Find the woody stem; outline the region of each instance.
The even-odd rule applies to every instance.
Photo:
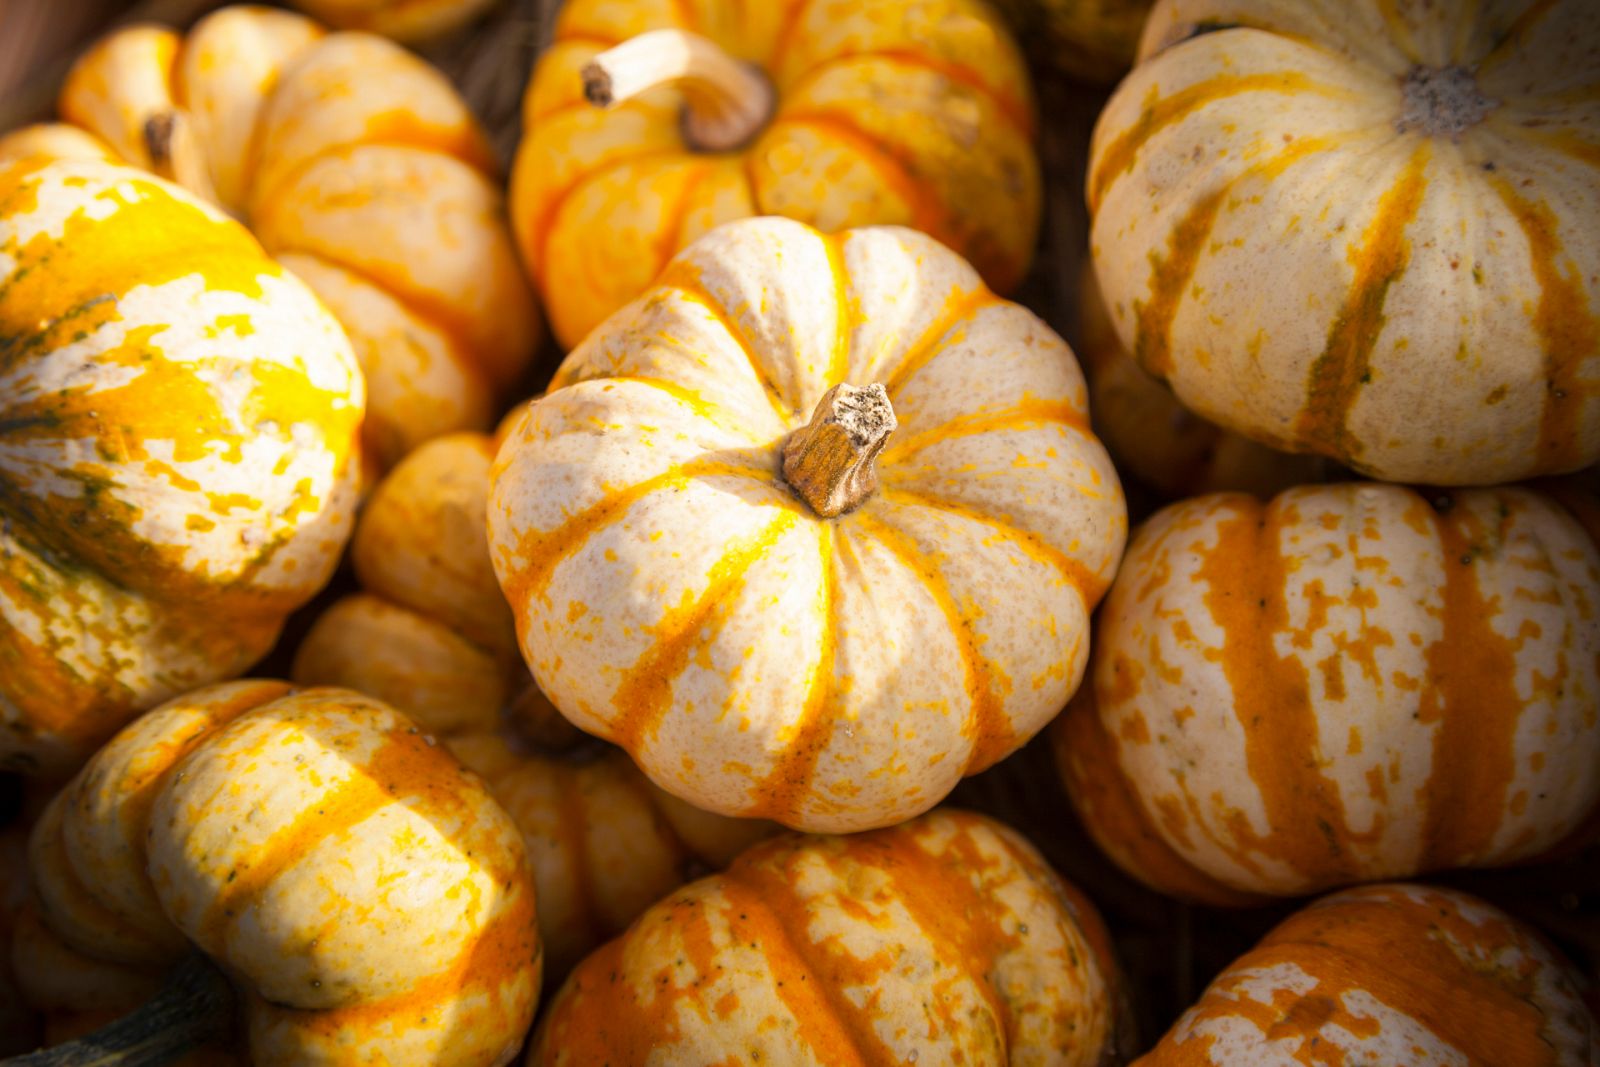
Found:
[[[808,424],[792,433],[783,445],[782,473],[789,486],[822,517],[833,517],[865,503],[878,485],[875,461],[891,433],[897,428],[897,422],[884,385],[874,383],[861,389],[847,384],[836,385],[823,396]]]

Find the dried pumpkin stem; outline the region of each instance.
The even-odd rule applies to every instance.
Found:
[[[664,29],[644,33],[597,55],[582,71],[585,95],[591,104],[608,108],[662,85],[676,84],[686,98],[683,131],[691,147],[708,152],[736,149],[753,139],[770,119],[775,102],[772,86],[756,68],[732,58],[706,38],[682,30]]]
[[[162,178],[172,181],[211,204],[218,204],[219,200],[192,125],[183,113],[173,110],[158,113],[147,119],[143,127],[143,138],[152,171]]]
[[[822,517],[833,517],[857,507],[871,495],[879,483],[874,462],[898,424],[884,385],[875,383],[861,389],[844,383],[835,386],[824,395],[808,424],[790,435],[783,447],[783,475],[789,486]]]
[[[208,959],[197,954],[175,968],[160,992],[146,1004],[113,1023],[82,1038],[24,1056],[0,1061],[0,1067],[155,1067],[173,1062],[190,1050],[224,1036],[233,1026],[234,994],[226,978]]]

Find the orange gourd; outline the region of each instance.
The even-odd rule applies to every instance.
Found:
[[[973,1067],[1066,1067],[1116,1062],[1119,1048],[1129,1037],[1108,938],[1091,904],[1055,874],[1020,835],[982,816],[939,810],[892,828],[846,837],[786,836],[749,848],[728,870],[673,892],[637,920],[628,933],[591,955],[570,977],[543,1020],[527,1062],[540,1067],[649,1063],[663,1067],[732,1063],[883,1067],[893,1064],[967,1064]]]
[[[251,1061],[257,1064],[356,1062],[483,1065],[503,1063],[519,1045],[538,999],[540,954],[531,877],[517,829],[480,781],[405,717],[377,701],[338,689],[296,690],[281,681],[242,681],[198,690],[147,713],[112,740],[51,803],[32,833],[30,859],[39,911],[56,951],[84,960],[85,976],[100,962],[157,975],[197,949],[219,962],[238,990]],[[73,978],[72,971],[20,972],[24,990]]]
[[[1160,511],[1137,532],[1097,623],[1091,679],[1054,728],[1057,754],[1078,811],[1096,839],[1118,864],[1161,891],[1219,903],[1304,894],[1343,884],[1531,860],[1570,839],[1600,805],[1600,548],[1578,518],[1545,495],[1521,488],[1420,492],[1396,486],[1361,483],[1293,489],[1266,503],[1238,494],[1201,497]]]
[[[1415,885],[1385,884],[1345,891],[1320,900],[1289,917],[1216,979],[1151,1052],[1134,1062],[1137,1067],[1266,1067],[1289,1063],[1381,1064],[1385,1067],[1430,1067],[1447,1064],[1517,1067],[1589,1067],[1600,1062],[1600,1026],[1581,1000],[1579,976],[1535,931],[1485,902],[1460,892]]]
[[[1032,256],[1040,210],[1040,178],[1031,143],[1036,118],[1025,66],[997,16],[979,0],[693,0],[568,0],[558,15],[552,45],[537,64],[523,104],[524,141],[518,152],[510,192],[517,236],[558,340],[570,349],[609,315],[645,291],[669,259],[719,223],[755,215],[784,215],[832,232],[870,224],[902,224],[924,230],[969,258],[993,288],[1007,293],[1022,280]]]
[[[1600,457],[1600,113],[1590,103],[1600,83],[1600,13],[1584,0],[1396,4],[1375,0],[1161,0],[1150,14],[1138,66],[1118,88],[1099,120],[1092,142],[1088,184],[1094,262],[1120,338],[1147,371],[1167,381],[1184,404],[1206,419],[1280,449],[1321,454],[1373,478],[1479,486],[1581,468]]]
[[[387,40],[364,33],[329,33],[306,18],[284,11],[239,5],[210,14],[185,35],[150,24],[121,29],[95,44],[75,65],[58,100],[62,119],[91,136],[75,136],[61,127],[29,128],[0,140],[0,160],[40,151],[86,153],[97,140],[101,151],[173,180],[245,221],[271,254],[310,285],[344,325],[369,383],[369,411],[364,433],[370,461],[385,469],[416,444],[444,432],[488,428],[501,397],[530,361],[542,327],[511,241],[491,149],[464,101],[441,73]]]
[[[357,435],[365,402],[361,374],[342,331],[305,286],[268,258],[248,232],[165,181],[102,161],[32,159],[0,167],[0,393],[0,767],[43,772],[68,772],[133,715],[185,689],[240,674],[269,649],[287,616],[327,581],[350,530],[358,476]]]
[[[1084,383],[1069,348],[1029,311],[994,297],[965,262],[921,233],[889,226],[825,235],[789,219],[731,222],[676,257],[650,292],[611,319],[566,359],[547,393],[508,430],[494,466],[488,516],[492,562],[515,615],[524,657],[553,703],[583,730],[623,746],[656,784],[700,808],[726,815],[771,818],[797,828],[843,832],[894,823],[933,807],[960,780],[1013,752],[1048,721],[1077,686],[1088,651],[1087,620],[1120,558],[1127,516],[1116,474],[1088,426]]]

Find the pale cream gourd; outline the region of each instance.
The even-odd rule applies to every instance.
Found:
[[[671,262],[655,287],[604,324],[567,358],[548,393],[508,430],[494,468],[488,520],[493,564],[515,615],[523,652],[542,690],[580,728],[624,747],[655,783],[702,809],[816,829],[853,830],[895,823],[934,806],[961,778],[1006,757],[1042,727],[1078,685],[1088,650],[1088,616],[1114,571],[1125,538],[1126,511],[1114,470],[1088,427],[1084,382],[1068,347],[1028,310],[994,297],[959,257],[918,232],[885,226],[827,236],[789,219],[732,222],[706,236]]]
[[[1150,14],[1138,65],[1113,94],[1094,131],[1088,181],[1094,259],[1119,335],[1147,371],[1168,381],[1183,403],[1205,418],[1279,449],[1322,454],[1373,478],[1434,484],[1489,484],[1578,469],[1600,458],[1600,112],[1600,6],[1581,0],[1393,4],[1384,0],[1161,0]]]

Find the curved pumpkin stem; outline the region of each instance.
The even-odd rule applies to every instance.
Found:
[[[677,83],[687,100],[682,130],[691,147],[707,152],[737,149],[755,137],[769,120],[776,104],[773,89],[764,76],[753,67],[734,59],[706,38],[683,30],[663,29],[644,33],[597,55],[582,71],[585,95],[591,104],[608,108],[662,85]]]
[[[175,109],[154,114],[145,121],[142,131],[145,148],[150,160],[151,169],[160,177],[174,182],[212,205],[220,204],[207,164],[191,124],[182,112]]]
[[[225,1036],[233,1026],[234,992],[224,975],[206,957],[195,954],[173,970],[162,990],[146,1004],[120,1019],[84,1037],[31,1054],[0,1061],[0,1067],[154,1067],[171,1063],[192,1049]]]
[[[783,476],[793,490],[822,517],[833,517],[861,505],[878,485],[875,459],[898,424],[884,386],[877,383],[861,388],[841,383],[825,393],[807,426],[793,432],[783,445]]]

